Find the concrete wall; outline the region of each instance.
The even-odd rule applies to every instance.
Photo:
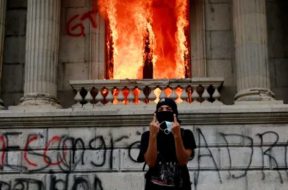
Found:
[[[236,86],[234,64],[234,50],[232,16],[232,0],[205,0],[205,9],[206,13],[205,17],[206,27],[206,41],[207,63],[207,76],[212,77],[224,77],[223,102],[227,104],[233,104],[234,95],[236,94]]]
[[[6,22],[6,26],[5,37],[3,69],[2,86],[2,95],[5,105],[17,105],[20,99],[23,95],[24,75],[25,53],[25,45],[26,37],[25,39],[26,31],[26,24],[27,0],[8,0],[7,3]]]
[[[100,122],[87,117],[84,113],[74,113],[74,116],[67,116],[58,123],[52,123],[63,116],[42,112],[43,120],[28,114],[28,121],[20,120],[25,116],[20,116],[15,113],[12,118],[7,111],[0,112],[0,190],[13,189],[59,189],[128,190],[143,189],[144,181],[143,163],[137,163],[135,160],[139,151],[138,147],[141,134],[147,129],[148,120],[138,125],[126,125],[127,120],[120,118],[118,127],[110,114],[111,110],[101,112],[105,117],[106,125],[95,127]],[[183,127],[193,130],[198,148],[194,160],[189,162],[189,167],[193,189],[198,190],[215,189],[256,190],[287,189],[288,181],[288,122],[281,117],[280,110],[269,109],[265,118],[256,114],[247,118],[251,119],[250,123],[259,122],[266,118],[273,120],[264,124],[236,124],[245,122],[246,117],[236,113],[223,124],[220,117],[231,114],[226,106],[215,116],[214,112],[197,117],[200,109],[196,107],[192,114],[190,107],[186,113],[186,120],[196,119]],[[95,21],[83,16],[88,14],[91,9],[91,0],[62,0],[60,55],[58,70],[58,97],[64,107],[68,107],[73,104],[73,93],[68,81],[86,79],[103,78],[103,67],[98,63],[103,63],[104,44],[103,21],[96,17]],[[219,76],[225,78],[223,91],[225,103],[232,104],[235,91],[235,79],[231,0],[205,0],[205,11],[207,76],[212,77]],[[27,0],[7,0],[7,24],[5,42],[2,87],[2,96],[6,105],[17,105],[23,94]],[[267,0],[268,29],[269,39],[269,58],[272,88],[278,98],[288,101],[287,59],[288,51],[286,18],[287,18],[288,3],[281,0]],[[235,108],[246,113],[251,112],[251,106]],[[201,119],[206,121],[210,119],[210,124],[193,124]],[[130,120],[135,122],[135,113],[130,115]],[[73,114],[73,110],[66,110],[68,114]],[[78,118],[77,123],[73,120],[76,114]],[[109,125],[110,120],[114,123],[113,127]],[[92,115],[98,110],[92,110]],[[50,116],[50,121],[44,120]],[[266,124],[277,122],[280,124]]]
[[[87,0],[75,1],[73,0],[65,0],[62,4],[62,19],[61,17],[62,27],[60,45],[60,52],[58,70],[58,75],[60,80],[58,80],[58,96],[61,103],[64,107],[69,107],[73,102],[73,94],[71,90],[71,86],[69,84],[69,80],[104,79],[104,58],[105,54],[104,41],[104,31],[105,25],[103,20],[99,16],[96,11],[93,10],[93,0]]]
[[[59,128],[25,128],[1,129],[0,138],[0,189],[18,189],[29,190],[48,189],[52,190],[57,189],[70,190],[74,189],[97,190],[128,190],[143,189],[144,179],[143,164],[136,161],[140,136],[147,128],[143,126],[126,126],[113,127]],[[273,189],[282,190],[287,189],[288,181],[287,175],[288,167],[287,148],[288,124],[258,124],[250,125],[246,124],[240,125],[193,125],[184,127],[193,130],[197,145],[195,159],[189,162],[189,167],[193,189],[198,190],[217,189],[252,190],[269,190]]]
[[[89,11],[91,11],[91,0],[62,0],[60,54],[58,68],[58,97],[61,103],[65,107],[70,107],[73,103],[73,93],[68,81],[71,80],[103,78],[104,74],[103,68],[104,58],[104,22],[98,16],[94,19],[89,19]],[[212,77],[219,76],[225,79],[223,91],[223,102],[227,104],[232,104],[235,93],[235,71],[232,20],[232,0],[205,0],[205,23],[206,33],[205,38],[206,42],[207,76]],[[26,17],[27,5],[27,0],[9,0],[7,14],[7,26],[5,42],[2,88],[2,96],[6,105],[18,105],[20,98],[23,94],[25,51]],[[269,39],[269,58],[272,88],[276,95],[277,99],[281,99],[287,102],[288,82],[286,75],[288,69],[287,64],[287,26],[285,23],[287,16],[287,2],[279,0],[267,0],[268,29]]]
[[[269,59],[270,68],[271,76],[271,81],[272,89],[276,94],[279,99],[283,99],[287,104],[288,100],[287,97],[288,89],[288,81],[287,77],[288,67],[288,37],[287,35],[288,31],[288,27],[286,23],[288,18],[288,2],[279,0],[267,0],[268,27]]]

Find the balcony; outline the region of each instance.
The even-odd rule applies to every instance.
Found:
[[[155,104],[159,98],[170,97],[176,99],[180,113],[179,117],[185,126],[194,125],[230,125],[235,124],[236,128],[239,124],[282,124],[288,122],[288,108],[286,104],[259,103],[226,105],[221,102],[221,90],[223,86],[223,78],[192,78],[194,79],[168,80],[89,80],[69,81],[75,92],[75,104],[69,108],[57,109],[37,109],[33,108],[0,110],[0,129],[6,129],[16,127],[43,128],[53,128],[110,127],[125,127],[146,126],[151,120],[152,114],[155,110]]]
[[[105,106],[132,105],[137,106],[148,104],[153,104],[157,103],[159,99],[167,97],[173,98],[179,104],[185,104],[193,106],[198,105],[222,105],[221,98],[221,87],[223,86],[224,78],[194,78],[190,79],[173,79],[151,80],[153,79],[133,80],[129,79],[123,80],[74,80],[69,82],[75,92],[75,98],[74,96],[75,103],[71,108],[78,109],[96,109]]]

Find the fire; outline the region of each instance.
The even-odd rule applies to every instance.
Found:
[[[188,30],[189,26],[188,15],[189,0],[98,0],[98,8],[100,13],[105,19],[108,26],[106,32],[107,38],[106,38],[108,70],[108,78],[119,79],[133,79],[152,78],[156,79],[165,78],[184,78],[190,75],[189,47]]]

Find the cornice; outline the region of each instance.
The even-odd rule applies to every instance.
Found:
[[[31,111],[14,111],[8,110],[4,111],[0,111],[0,129],[23,128],[65,128],[70,127],[74,128],[85,127],[134,127],[146,126],[151,121],[155,106],[155,105],[143,106],[118,106],[107,108],[97,108],[89,110],[77,109],[63,109]],[[222,125],[245,124],[279,124],[288,123],[288,105],[280,104],[282,105],[256,105],[250,106],[237,105],[227,106],[223,105],[217,106],[185,106],[179,105],[180,118],[182,121],[182,125]]]

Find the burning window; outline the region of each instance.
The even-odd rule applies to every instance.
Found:
[[[152,78],[156,79],[179,78],[184,78],[191,77],[191,73],[189,43],[189,0],[98,0],[98,7],[101,15],[105,18],[106,24],[106,79],[135,79]]]

